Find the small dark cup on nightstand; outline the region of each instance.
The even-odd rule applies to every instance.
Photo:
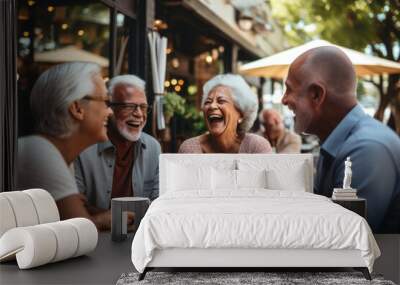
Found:
[[[135,215],[134,220],[134,227],[136,231],[150,204],[150,200],[148,198],[140,197],[122,197],[118,198],[113,198],[111,201],[111,216],[112,220],[111,227],[111,235],[112,241],[122,241],[126,239],[128,230],[127,219],[127,212],[134,212]]]

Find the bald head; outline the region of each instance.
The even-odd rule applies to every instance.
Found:
[[[339,99],[348,101],[350,104],[354,104],[356,99],[356,87],[357,81],[354,68],[351,62],[344,52],[335,46],[324,46],[309,50],[298,57],[291,66],[291,69],[297,73],[301,74],[301,78],[312,82],[316,82],[324,85],[329,95],[327,101]]]
[[[312,49],[299,56],[290,66],[288,76],[285,83],[287,88],[281,102],[295,112],[295,130],[300,133],[305,133],[316,134],[322,142],[336,126],[357,103],[356,94],[356,75],[352,64],[343,51],[336,47],[332,46],[325,46]]]
[[[262,112],[262,120],[263,122],[268,121],[269,118],[273,118],[277,120],[282,120],[281,117],[280,113],[277,110],[273,109],[264,109]]]
[[[273,109],[267,109],[263,110],[260,117],[262,125],[263,125],[264,129],[264,134],[271,142],[271,140],[275,140],[280,136],[281,136],[284,130],[284,127],[282,118],[280,114],[277,110]]]

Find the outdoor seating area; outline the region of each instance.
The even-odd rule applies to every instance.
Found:
[[[103,0],[94,1],[72,0],[0,0],[0,133],[0,284],[282,284],[400,284],[400,48],[400,1],[270,0]]]

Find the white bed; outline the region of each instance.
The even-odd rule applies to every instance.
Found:
[[[206,155],[184,154],[163,154],[160,158],[160,197],[153,202],[139,226],[132,244],[132,262],[143,278],[148,269],[156,267],[347,267],[362,268],[365,276],[369,277],[375,259],[379,256],[380,252],[367,223],[362,217],[331,202],[328,198],[312,194],[313,168],[311,155],[260,155],[240,154],[232,155],[222,154]]]

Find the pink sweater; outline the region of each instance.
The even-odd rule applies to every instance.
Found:
[[[242,141],[239,149],[239,153],[271,153],[272,150],[269,141],[264,138],[260,136],[253,134],[247,133]],[[186,140],[182,143],[179,149],[178,153],[203,153],[200,142],[200,135]]]

